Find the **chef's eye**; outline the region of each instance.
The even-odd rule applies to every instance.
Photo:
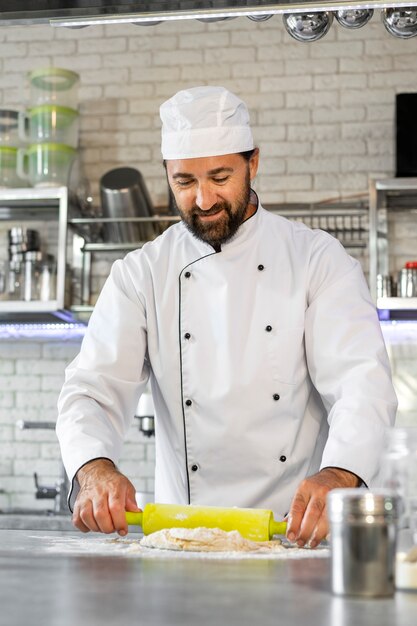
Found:
[[[228,176],[224,177],[218,178],[219,177],[213,178],[214,182],[222,184],[221,183],[227,182],[226,181],[228,180]]]
[[[186,180],[182,181],[178,180],[177,179],[176,184],[181,187],[185,187],[191,184],[192,180],[190,178],[189,180]]]

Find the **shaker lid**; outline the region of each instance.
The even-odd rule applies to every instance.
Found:
[[[390,490],[386,489],[376,489],[371,491],[366,489],[356,488],[354,489],[335,489],[328,494],[328,513],[330,521],[337,521],[343,518],[362,518],[378,516],[388,518],[398,518],[401,513],[401,500],[397,494]]]

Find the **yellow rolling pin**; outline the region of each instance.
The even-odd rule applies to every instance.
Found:
[[[177,527],[192,528],[202,527],[219,528],[225,531],[237,530],[244,537],[253,541],[270,541],[274,535],[285,535],[287,523],[274,521],[273,511],[262,509],[240,508],[226,508],[210,506],[161,504],[149,503],[144,507],[143,512],[126,512],[126,518],[128,525],[142,525],[143,534],[147,535],[162,529]]]

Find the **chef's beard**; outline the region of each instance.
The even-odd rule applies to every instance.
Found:
[[[188,230],[197,238],[215,247],[225,243],[233,237],[245,219],[246,211],[249,204],[251,191],[250,185],[249,167],[246,173],[244,187],[240,195],[233,204],[225,200],[214,205],[208,210],[204,211],[195,205],[186,212],[174,200],[177,209]],[[200,220],[200,215],[212,215],[223,210],[223,213],[214,221],[205,222]]]

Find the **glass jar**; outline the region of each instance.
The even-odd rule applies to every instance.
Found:
[[[18,133],[18,111],[9,109],[0,109],[0,146],[6,146],[17,147],[20,143]]]
[[[417,428],[391,428],[387,433],[385,451],[383,456],[382,479],[383,486],[391,489],[400,496],[403,503],[398,546],[396,568],[396,585],[398,589],[417,590],[417,558],[410,559],[417,547]]]
[[[417,518],[414,519],[412,503],[417,499],[417,428],[392,428],[387,431],[382,473],[382,481],[384,487],[394,490],[403,500],[404,507],[403,520],[404,526],[416,528],[416,534],[415,541],[417,544]]]
[[[17,170],[17,156],[18,150],[16,147],[4,146],[0,146],[0,188],[15,188],[27,186],[18,175]]]
[[[78,122],[79,116],[78,111],[67,107],[54,105],[43,105],[32,108],[25,112],[20,112],[19,119],[19,136],[22,141],[32,143],[54,143],[67,145],[71,147],[76,148],[78,144]]]
[[[35,187],[46,187],[67,186],[72,164],[76,156],[77,152],[74,148],[63,144],[47,143],[43,144],[33,144],[24,149],[19,149],[18,153],[17,170],[21,178],[29,180],[30,184]]]

